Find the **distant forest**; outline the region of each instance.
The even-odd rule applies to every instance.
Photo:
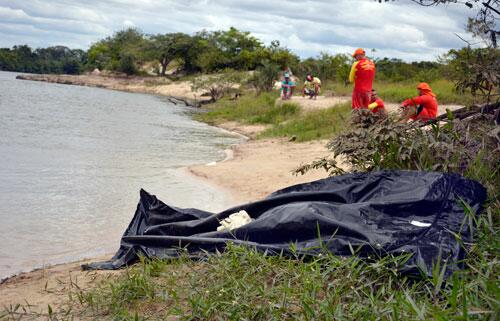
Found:
[[[93,44],[87,51],[59,46],[34,49],[25,44],[8,48],[0,48],[0,70],[33,73],[79,74],[94,70],[95,68],[132,75],[153,75],[164,76],[174,72],[178,74],[207,73],[219,72],[228,69],[240,71],[256,70],[273,66],[277,70],[288,66],[296,75],[311,72],[323,79],[341,82],[346,81],[352,60],[349,53],[332,54],[324,52],[313,58],[302,59],[289,49],[280,45],[280,41],[274,40],[267,46],[248,32],[239,31],[235,27],[225,31],[203,31],[190,35],[182,33],[174,33],[147,35],[137,29],[131,28],[116,33]],[[405,80],[432,81],[439,78],[453,78],[453,73],[459,69],[461,59],[468,54],[471,49],[464,48],[459,50],[451,50],[435,62],[422,61],[409,63],[398,59],[389,58],[375,59],[377,66],[377,76],[378,80],[398,81]],[[369,57],[375,49],[366,48]]]

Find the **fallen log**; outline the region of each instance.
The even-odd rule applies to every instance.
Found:
[[[470,117],[476,114],[493,114],[499,110],[500,110],[500,101],[496,101],[498,102],[483,104],[479,105],[475,104],[471,106],[464,107],[451,111],[447,110],[447,113],[443,114],[428,122],[420,125],[420,127],[439,122],[440,121],[444,121],[448,120],[448,115],[451,113],[453,119],[457,119],[462,120]]]

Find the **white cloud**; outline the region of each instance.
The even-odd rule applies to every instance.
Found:
[[[136,25],[133,21],[129,20],[124,20],[123,22],[123,26],[126,28],[131,28],[136,27]]]
[[[252,33],[267,44],[276,38],[285,46],[295,51],[303,57],[314,56],[323,50],[332,53],[349,52],[358,47],[375,48],[378,56],[386,55],[407,60],[435,59],[437,55],[464,44],[453,33],[463,34],[467,15],[474,12],[459,4],[426,8],[404,0],[381,4],[372,0],[338,0],[334,1],[310,0],[166,0],[162,1],[144,0],[112,0],[106,1],[88,0],[84,2],[74,0],[28,1],[0,0],[0,46],[4,47],[26,42],[33,46],[45,46],[59,44],[85,49],[92,43],[126,27],[137,27],[146,33],[186,32],[191,33],[204,29],[211,30],[226,29],[232,26]]]

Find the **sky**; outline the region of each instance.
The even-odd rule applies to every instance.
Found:
[[[290,49],[303,58],[314,57],[323,51],[330,54],[351,53],[355,48],[363,47],[371,57],[385,57],[398,58],[408,61],[433,60],[450,49],[463,47],[465,43],[454,34],[470,39],[465,30],[467,18],[476,12],[460,4],[442,5],[435,7],[422,7],[408,0],[401,0],[382,4],[372,0],[166,0],[111,0],[105,1],[87,0],[83,1],[69,0],[0,0],[0,47],[11,47],[15,45],[27,44],[34,48],[60,45],[87,50],[91,44],[128,27],[135,27],[147,34],[182,32],[191,34],[201,30],[226,30],[232,26],[243,31],[248,31],[268,46],[272,40],[278,39],[281,45]]]

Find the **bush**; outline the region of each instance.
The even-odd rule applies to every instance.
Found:
[[[273,90],[274,86],[274,83],[277,79],[280,69],[279,65],[268,61],[264,61],[261,67],[258,68],[253,75],[253,77],[249,79],[249,84],[255,88],[258,92],[269,91]]]
[[[332,155],[321,160],[299,167],[296,172],[303,173],[313,168],[324,168],[331,174],[337,174],[345,172],[336,162],[337,157],[341,156],[353,171],[369,171],[382,169],[421,170],[452,172],[476,178],[482,178],[482,183],[490,186],[490,190],[498,190],[500,182],[500,166],[498,162],[500,155],[497,141],[487,134],[493,129],[494,125],[491,115],[482,115],[473,121],[464,121],[450,118],[445,126],[433,124],[423,128],[418,122],[406,124],[398,123],[391,119],[377,119],[371,112],[360,111],[362,115],[362,121],[354,124],[351,130],[336,137],[329,142],[327,146]],[[487,175],[483,172],[487,168]]]
[[[135,65],[135,61],[133,56],[128,54],[122,56],[119,61],[117,67],[116,66],[117,71],[122,72],[128,75],[132,75],[137,73],[137,69]]]

